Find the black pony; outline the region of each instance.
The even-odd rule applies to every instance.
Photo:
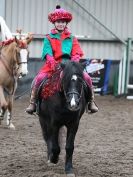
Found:
[[[65,149],[66,151],[65,170],[67,174],[73,174],[73,170],[72,159],[74,148],[74,142],[75,138],[78,128],[81,116],[82,116],[85,110],[88,101],[86,98],[86,94],[88,94],[86,89],[86,85],[83,78],[83,66],[79,63],[69,61],[64,65],[63,66],[63,70],[61,78],[61,89],[53,95],[47,98],[48,99],[39,98],[39,103],[38,110],[39,118],[42,130],[43,136],[46,142],[48,151],[48,161],[55,164],[58,162],[59,154],[60,154],[59,135],[59,131],[62,126],[66,126],[67,130],[66,144]],[[87,96],[88,99],[88,95]]]

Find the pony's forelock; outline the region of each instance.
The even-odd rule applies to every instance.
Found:
[[[70,62],[72,61],[68,62],[67,62],[64,69],[63,70],[63,76],[62,81],[66,84],[69,82],[74,74],[80,76],[78,77],[83,78],[83,68],[81,64],[76,62]]]

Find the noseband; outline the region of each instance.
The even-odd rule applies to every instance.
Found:
[[[27,62],[19,62],[18,65],[25,64],[29,63]]]

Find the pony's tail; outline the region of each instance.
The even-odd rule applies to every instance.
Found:
[[[2,108],[6,109],[8,105],[8,104],[5,98],[3,88],[4,87],[0,86],[0,108]]]

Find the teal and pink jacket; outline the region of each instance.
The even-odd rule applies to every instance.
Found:
[[[60,62],[65,62],[67,60],[74,60],[72,61],[81,60],[79,59],[83,56],[83,52],[80,46],[78,41],[66,28],[62,34],[58,33],[56,29],[51,30],[51,33],[45,36],[47,37],[44,40],[42,54],[42,60],[47,60],[47,56],[52,56],[57,63]],[[51,71],[49,64],[48,65],[46,61],[44,65],[41,69],[40,72],[47,72]]]
[[[52,30],[50,34],[46,35],[46,37],[44,40],[42,55],[42,60],[46,61],[45,62],[34,80],[34,86],[38,88],[38,87],[44,78],[44,77],[48,75],[46,74],[51,75],[53,70],[52,69],[51,64],[49,64],[49,60],[54,60],[56,63],[61,62],[65,62],[66,60],[79,61],[83,55],[83,53],[80,47],[78,40],[73,36],[71,34],[67,29],[61,34],[59,34],[55,29],[53,30]],[[84,77],[89,87],[92,88],[92,81],[89,75],[85,72],[84,73]]]

